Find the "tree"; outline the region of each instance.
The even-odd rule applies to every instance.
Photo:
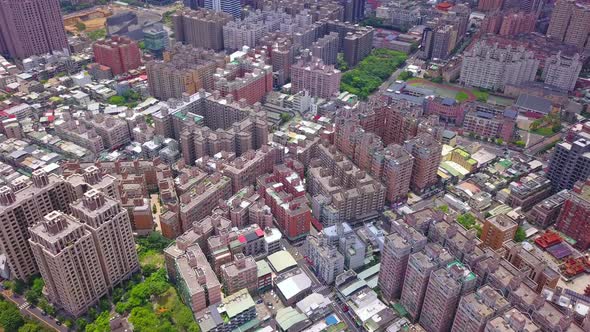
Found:
[[[85,31],[87,27],[86,26],[83,22],[80,21],[75,24],[76,29],[80,32]]]
[[[525,240],[526,238],[526,233],[524,229],[520,226],[519,226],[515,234],[514,239],[515,242],[521,242]]]
[[[87,322],[84,318],[78,318],[75,322],[76,330],[79,331],[84,331],[88,323]]]
[[[29,322],[25,324],[18,329],[18,332],[38,332],[42,331],[41,327],[38,324]]]
[[[30,289],[26,291],[24,295],[25,295],[25,300],[26,298],[27,302],[37,305],[40,295],[35,292],[34,290]]]
[[[109,311],[110,311],[111,307],[111,303],[108,298],[104,297],[99,301],[99,308],[100,312]]]
[[[291,116],[288,112],[284,112],[280,114],[280,119],[281,123],[285,123],[289,121],[292,117]]]
[[[497,140],[496,138],[496,144],[501,145],[505,142],[504,141],[502,138],[498,138]]]
[[[115,95],[117,96],[113,96],[108,99],[108,103],[113,105],[122,106],[125,104],[125,98],[122,96],[121,96]]]
[[[17,307],[13,304],[6,301],[0,301],[0,326],[7,332],[17,332],[20,327],[24,325],[24,320]]]
[[[156,204],[155,203],[152,207],[152,212],[153,214],[157,214],[158,209],[157,208]]]
[[[44,286],[44,282],[42,278],[41,277],[37,277],[32,279],[31,285],[30,289],[25,292],[25,297],[27,301],[35,305],[37,305],[38,301],[42,296],[42,291]]]
[[[448,205],[441,205],[437,207],[436,206],[436,210],[443,211],[441,212],[447,213],[449,212],[449,208]]]
[[[141,50],[145,50],[145,43],[144,41],[140,41],[138,44],[138,46]]]
[[[439,77],[432,78],[431,82],[440,84],[443,83],[443,78],[441,76],[437,76]]]
[[[403,71],[398,77],[399,80],[406,81],[414,76],[414,74],[412,72],[408,71]]]

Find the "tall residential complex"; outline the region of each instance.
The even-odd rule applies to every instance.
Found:
[[[227,13],[231,15],[235,18],[239,18],[241,14],[241,9],[242,5],[240,0],[204,0],[204,8],[218,12],[222,12]]]
[[[42,220],[30,228],[31,237],[29,240],[31,247],[45,284],[48,300],[59,308],[63,308],[67,312],[76,317],[81,315],[98,302],[101,297],[107,293],[108,289],[106,277],[103,273],[101,260],[109,258],[99,253],[96,240],[80,221],[61,212],[53,211],[45,216]]]
[[[454,257],[446,250],[438,244],[434,243],[427,243],[424,250],[411,254],[408,260],[404,280],[403,287],[401,295],[400,302],[408,312],[413,322],[417,321],[420,316],[423,303],[431,273],[440,267],[445,266],[454,260]]]
[[[325,65],[321,59],[314,58],[307,61],[301,60],[291,66],[291,92],[294,94],[306,90],[314,97],[328,98],[331,97],[340,91],[341,72],[332,65]]]
[[[461,298],[453,323],[451,332],[468,331],[483,331],[488,321],[497,315],[502,313],[510,308],[510,303],[499,292],[488,285],[484,285],[475,292],[466,295]]]
[[[197,10],[186,10],[179,12],[172,16],[174,33],[176,41],[191,45],[195,47],[200,47],[217,51],[223,50],[224,46],[223,37],[223,26],[227,23],[232,20],[232,16],[226,13],[202,9]]]
[[[557,229],[575,240],[576,240],[576,246],[584,250],[588,249],[590,246],[590,229],[588,226],[588,218],[590,218],[590,182],[586,180],[577,182],[575,186],[568,196],[564,203],[556,225]]]
[[[503,2],[505,1],[501,0],[480,0],[479,2],[478,0],[478,5],[477,9],[481,11],[494,11],[502,8]]]
[[[72,215],[85,225],[85,229],[92,235],[98,252],[101,266],[107,286],[111,289],[140,269],[132,231],[131,224],[127,210],[123,209],[120,203],[106,196],[96,189],[92,189],[84,194],[83,198],[71,204]]]
[[[223,26],[223,35],[224,49],[228,51],[240,50],[245,46],[252,48],[258,46],[260,40],[268,29],[262,19],[262,15],[251,14],[242,20],[231,21]]]
[[[126,37],[118,36],[113,36],[109,39],[96,41],[93,46],[93,51],[96,62],[110,68],[113,75],[119,75],[129,71],[129,70],[138,68],[141,64],[141,54],[137,42],[134,41]]]
[[[567,56],[559,52],[558,53],[546,59],[543,70],[542,77],[545,83],[557,87],[566,91],[573,91],[577,80],[583,66],[580,57],[577,53],[572,56]]]
[[[554,193],[565,189],[572,189],[577,181],[585,181],[590,175],[590,155],[587,153],[590,152],[590,141],[583,138],[570,142],[562,142],[556,145],[555,150],[549,164],[547,175],[552,184]]]
[[[442,332],[449,331],[453,322],[459,301],[462,295],[467,293],[475,289],[477,278],[475,274],[469,270],[469,268],[457,261],[453,261],[444,267],[432,272],[426,292],[421,316],[420,317],[420,324],[427,332]]]
[[[40,55],[57,51],[69,54],[69,48],[62,16],[60,9],[60,4],[58,0],[2,0],[0,3],[0,54],[14,58],[23,59],[35,55]]]
[[[381,268],[379,272],[378,283],[385,300],[392,301],[400,298],[410,255],[423,249],[427,242],[427,238],[414,229],[402,222],[392,221],[392,232],[386,237],[382,252],[381,263]]]
[[[332,32],[326,35],[314,42],[311,48],[312,54],[313,56],[322,60],[324,64],[330,65],[334,65],[337,63],[337,59],[340,39],[339,34],[335,32]]]
[[[421,192],[438,183],[438,177],[437,173],[441,158],[442,145],[430,134],[424,133],[404,142],[404,149],[414,157],[412,175],[410,185],[413,190],[417,192]]]
[[[588,42],[590,34],[590,5],[581,1],[571,0],[558,0],[555,4],[551,17],[550,23],[547,32],[548,36],[568,44],[574,45],[580,48],[588,47]]]
[[[486,42],[478,42],[472,49],[465,52],[462,64],[460,78],[461,83],[468,86],[478,87],[493,90],[503,90],[506,84],[518,85],[524,83],[534,81],[537,70],[539,66],[539,60],[535,59],[534,55],[532,51],[527,51],[521,46],[515,49],[509,46],[506,48],[500,48],[496,45],[491,46],[484,43]]]
[[[207,50],[177,43],[169,49],[164,52],[163,60],[159,60],[149,61],[146,65],[146,69],[148,77],[148,86],[151,95],[159,99],[166,100],[170,98],[178,98],[182,97],[184,93],[191,95],[197,93],[201,88],[211,91],[215,88],[213,75],[218,67],[223,67],[226,61],[224,56],[211,50]]]
[[[73,199],[69,193],[67,182],[54,174],[48,175],[42,170],[33,171],[32,179],[33,183],[26,184],[23,188],[16,190],[7,186],[0,187],[0,251],[6,255],[11,277],[15,279],[27,280],[31,276],[39,272],[27,240],[29,236],[28,228],[38,221],[42,220],[44,216],[55,210],[67,213],[72,212],[69,205]]]

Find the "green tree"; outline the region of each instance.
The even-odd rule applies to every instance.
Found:
[[[81,32],[86,30],[86,25],[82,22],[80,21],[76,23],[75,26],[78,31]]]
[[[432,77],[431,82],[440,84],[443,83],[443,78],[440,76],[434,78],[433,79]]]
[[[156,204],[153,204],[152,208],[152,212],[153,214],[157,214],[158,210]]]
[[[524,229],[520,226],[519,226],[515,234],[514,239],[515,242],[521,242],[525,240],[526,238],[526,233]]]
[[[448,213],[449,212],[449,208],[448,205],[441,205],[437,207],[434,209],[441,211],[445,213]]]
[[[121,106],[125,105],[126,102],[124,97],[116,95],[117,96],[113,96],[108,99],[108,103],[114,105]]]
[[[85,331],[88,332],[97,332],[110,331],[110,313],[108,312],[103,312],[91,323],[85,326]]]
[[[138,46],[141,50],[145,50],[145,43],[144,41],[140,41],[139,43],[138,41]]]
[[[414,74],[412,72],[408,71],[403,71],[398,77],[399,80],[406,81],[414,76]]]
[[[0,326],[7,332],[17,332],[19,328],[25,324],[24,320],[17,307],[13,304],[6,301],[0,301]]]
[[[292,119],[291,115],[287,112],[284,112],[280,114],[280,119],[281,123],[285,123]]]
[[[342,72],[349,70],[349,67],[347,62],[345,61],[343,53],[338,53],[337,57],[337,61],[336,68],[340,70]]]
[[[18,332],[40,332],[42,331],[41,327],[38,324],[30,322],[25,324],[18,329]]]
[[[105,297],[103,297],[99,302],[99,308],[100,312],[109,311],[110,311],[111,307],[111,303],[109,299]]]
[[[85,331],[85,329],[88,323],[87,322],[84,318],[78,318],[75,322],[76,330],[79,331]]]

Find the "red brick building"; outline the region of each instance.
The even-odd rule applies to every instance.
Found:
[[[304,169],[303,164],[295,160],[286,160],[284,164],[276,165],[272,174],[260,176],[257,181],[259,194],[264,198],[266,203],[271,209],[272,213],[275,217],[279,227],[288,239],[293,240],[306,236],[309,232],[312,217],[309,202],[305,195],[306,192],[301,175]]]
[[[100,40],[93,45],[93,51],[96,63],[109,67],[114,75],[119,75],[133,69],[138,68],[141,64],[141,53],[136,42],[126,37],[118,36],[112,36],[110,39]]]
[[[590,223],[587,222],[590,218],[590,180],[586,180],[585,182],[581,181],[576,183],[570,195],[566,200],[562,209],[555,228],[577,241],[576,246],[577,247],[584,250],[590,248]]]

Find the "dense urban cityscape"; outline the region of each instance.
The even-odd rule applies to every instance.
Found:
[[[0,0],[0,332],[86,331],[91,332],[273,332],[590,332],[590,0]]]

